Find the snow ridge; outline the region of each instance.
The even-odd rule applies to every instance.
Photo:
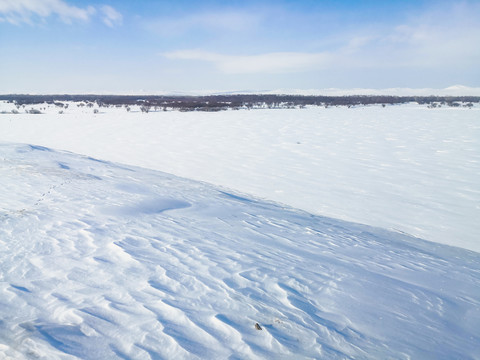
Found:
[[[37,146],[0,144],[0,187],[2,191],[0,220],[0,357],[8,359],[47,359],[280,358],[396,358],[475,359],[480,341],[480,253],[428,242],[385,230],[314,215],[160,172],[106,162]]]

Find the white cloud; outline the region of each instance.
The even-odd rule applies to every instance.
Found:
[[[70,5],[64,0],[0,0],[0,22],[7,22],[15,25],[19,25],[23,23],[32,24],[43,21],[50,16],[55,15],[59,17],[64,23],[72,23],[72,21],[89,21],[93,15],[98,13],[94,6],[89,6],[82,8]],[[104,23],[108,26],[113,27],[122,23],[122,15],[111,6],[105,5],[100,7],[100,14]]]
[[[110,27],[114,27],[122,24],[123,18],[122,14],[120,13],[112,7],[108,5],[101,6],[101,10],[104,16],[103,21],[106,25]]]
[[[91,15],[95,14],[95,10],[91,5],[85,8],[81,8],[67,4],[67,3],[61,0],[0,0],[0,13],[4,22],[5,21],[17,25],[23,23],[33,24],[33,17],[45,18],[54,14],[60,17],[62,21],[69,23],[74,20],[88,21]]]
[[[228,55],[198,50],[183,50],[161,54],[169,59],[188,60],[198,60],[213,63],[221,72],[231,74],[266,73],[283,73],[300,72],[314,69],[323,68],[330,62],[330,55],[326,53],[311,53],[285,52],[269,53],[253,55]]]
[[[230,31],[237,32],[251,30],[259,24],[261,16],[250,12],[234,11],[220,11],[216,12],[200,13],[179,17],[171,17],[152,20],[146,23],[146,28],[162,36],[174,36],[183,35],[188,32],[201,30],[214,31]]]
[[[477,42],[480,37],[480,5],[464,3],[460,6],[447,6],[413,14],[400,23],[371,25],[357,28],[349,33],[338,34],[339,40],[335,48],[329,50],[333,66],[338,69],[398,69],[415,68],[436,69],[471,68],[480,62],[480,47]]]
[[[422,13],[412,15],[407,21],[396,26],[382,36],[383,45],[395,50],[391,55],[406,65],[414,65],[430,67],[462,66],[468,63],[472,64],[480,62],[480,47],[477,42],[480,37],[480,4],[463,2],[443,7],[436,7]]]
[[[190,60],[193,67],[199,61],[211,63],[219,72],[232,74],[253,73],[285,73],[304,72],[312,70],[347,71],[357,71],[377,69],[408,72],[406,69],[426,69],[432,72],[455,69],[472,69],[479,66],[480,58],[480,47],[477,42],[480,37],[480,4],[466,1],[453,5],[444,3],[434,7],[425,8],[409,15],[404,15],[401,21],[360,24],[329,34],[320,34],[316,37],[306,34],[298,33],[298,41],[292,41],[292,35],[282,43],[276,41],[268,42],[268,34],[275,32],[281,34],[281,29],[265,27],[265,14],[261,12],[250,15],[235,13],[197,14],[168,21],[160,21],[155,24],[159,33],[188,36],[201,40],[203,36],[196,33],[207,30],[227,33],[232,43],[222,42],[204,44],[214,51],[204,49],[173,51],[162,54],[168,58]],[[231,44],[244,44],[241,55],[227,55],[231,50]],[[252,50],[258,51],[259,47],[258,41],[266,41],[265,45],[269,50],[259,54],[252,54]],[[243,35],[250,28],[256,28],[248,36]],[[296,28],[285,31],[289,35],[295,33]],[[237,33],[231,31],[243,28],[248,29]]]

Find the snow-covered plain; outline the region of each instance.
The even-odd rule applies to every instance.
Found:
[[[25,114],[21,107],[21,114],[0,114],[0,141],[34,144],[70,151],[112,161],[154,169],[222,186],[292,206],[312,213],[404,232],[427,240],[461,247],[480,252],[480,110],[477,104],[473,109],[444,107],[433,109],[417,105],[322,108],[237,111],[210,113],[155,112],[144,114],[135,109],[129,112],[122,108],[100,108],[96,115],[92,109],[72,103],[60,115],[58,107],[43,105],[25,107],[41,109],[45,114],[37,115]],[[15,108],[13,104],[2,103],[0,110],[9,111]]]
[[[480,253],[425,241],[399,233],[319,216],[210,185],[143,168],[117,164],[37,146],[2,144],[0,150],[0,359],[252,359],[256,358],[381,359],[480,359]],[[147,117],[138,117],[139,126],[154,123]]]

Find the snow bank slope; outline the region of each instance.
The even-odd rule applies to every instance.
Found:
[[[23,145],[0,145],[0,358],[73,359],[252,358],[420,358],[424,359],[477,358],[480,339],[480,254],[424,241],[379,229],[318,216],[245,197],[201,183],[150,170],[123,166],[40,147]],[[263,330],[255,330],[255,323],[259,323]]]

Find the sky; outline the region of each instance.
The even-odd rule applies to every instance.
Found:
[[[376,88],[443,88],[455,85],[480,87],[480,1],[406,0],[397,1],[311,0],[277,0],[273,1],[225,0],[130,1],[126,0],[0,0],[0,93],[110,93],[119,94],[224,91],[262,91],[279,89]]]

